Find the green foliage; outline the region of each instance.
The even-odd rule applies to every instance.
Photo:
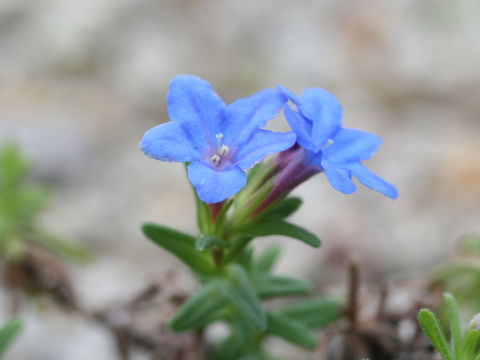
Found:
[[[142,228],[145,235],[156,244],[175,255],[194,271],[205,274],[213,274],[214,270],[213,263],[206,254],[196,250],[196,241],[195,237],[167,227],[151,223],[143,223]]]
[[[20,330],[22,325],[20,320],[17,318],[11,318],[0,330],[0,359],[3,358],[3,355],[9,345]]]
[[[263,342],[272,335],[307,349],[314,349],[318,341],[312,331],[339,320],[341,303],[319,298],[299,301],[268,310],[262,305],[262,300],[288,296],[300,296],[308,294],[312,288],[308,282],[290,277],[272,274],[273,267],[280,254],[279,246],[271,246],[256,258],[251,242],[255,237],[274,235],[280,235],[299,240],[313,247],[320,247],[320,240],[307,230],[283,220],[300,208],[301,200],[297,198],[282,198],[257,215],[251,213],[256,205],[248,196],[256,193],[254,188],[266,180],[266,170],[261,180],[247,186],[247,192],[234,201],[229,200],[222,204],[206,205],[196,195],[197,209],[197,219],[200,235],[194,236],[163,226],[151,223],[143,224],[142,229],[145,235],[156,244],[173,254],[182,261],[199,277],[202,287],[181,305],[169,324],[172,330],[178,332],[202,329],[215,322],[223,322],[229,325],[230,333],[212,349],[209,360],[270,359],[263,349]],[[261,193],[262,199],[269,193]]]
[[[419,310],[418,319],[424,331],[434,346],[442,356],[444,360],[477,360],[480,356],[480,330],[475,323],[469,325],[466,329],[462,330],[459,318],[457,305],[454,298],[451,294],[445,293],[444,297],[448,311],[450,327],[451,340],[450,344],[447,342],[446,337],[440,326],[439,322],[435,315],[428,309]]]
[[[280,220],[268,220],[268,218],[242,231],[249,236],[256,237],[274,235],[281,235],[297,239],[313,247],[319,247],[321,243],[317,236],[307,230],[303,228],[287,222]]]
[[[42,231],[37,224],[37,218],[47,205],[49,195],[45,188],[29,181],[30,164],[21,152],[17,145],[13,143],[7,143],[0,147],[0,252],[9,258],[21,257],[28,243],[36,243],[51,250],[56,253],[77,262],[84,262],[89,260],[89,255],[82,247],[67,242]]]

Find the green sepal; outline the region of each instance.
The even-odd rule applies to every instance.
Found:
[[[268,323],[266,333],[269,334],[278,336],[289,342],[293,343],[310,350],[315,349],[317,341],[313,333],[305,326],[300,322],[297,321],[282,314],[276,313],[267,313],[267,319]]]
[[[218,236],[214,235],[206,235],[204,234],[202,235],[196,239],[196,249],[200,251],[206,250],[211,248],[215,246],[225,249],[229,247],[231,245],[224,240]]]
[[[213,281],[204,286],[186,301],[180,308],[171,320],[169,324],[170,329],[176,332],[200,328],[204,327],[216,319],[214,315],[221,311],[228,301],[224,293],[223,286],[225,285],[220,281]]]
[[[275,220],[281,220],[286,218],[293,214],[301,205],[303,201],[297,197],[288,197],[279,201],[279,202],[272,206],[272,208],[267,210],[266,214],[264,215],[266,219]]]
[[[20,330],[22,325],[21,321],[18,318],[14,317],[7,322],[0,330],[0,359],[8,346]]]
[[[196,250],[196,239],[192,236],[167,227],[151,223],[142,223],[142,229],[145,235],[156,244],[162,247],[175,255],[194,271],[205,274],[210,275],[214,274],[215,272],[213,263],[210,257],[205,253],[200,252]]]
[[[210,210],[207,203],[203,202],[198,196],[194,187],[193,190],[195,196],[197,215],[197,223],[200,230],[202,234],[211,234],[213,231],[213,225]]]
[[[254,271],[269,273],[281,253],[281,247],[275,244],[267,248],[259,257],[254,264]]]
[[[228,266],[228,272],[229,280],[227,284],[226,292],[225,294],[233,304],[238,311],[254,325],[260,330],[264,330],[266,326],[266,317],[261,305],[260,300],[255,292],[254,288],[249,279],[247,274],[243,268],[235,263]]]
[[[254,237],[274,235],[281,235],[297,239],[313,247],[319,247],[321,243],[317,236],[303,228],[285,221],[277,220],[263,220],[242,231],[244,234]]]
[[[306,294],[311,290],[311,286],[307,282],[288,277],[265,274],[257,274],[252,280],[253,285],[257,293],[260,298],[270,298],[279,296],[298,295]]]
[[[448,346],[447,342],[436,317],[429,309],[421,309],[418,315],[418,319],[425,333],[428,337],[434,346],[439,352],[445,360],[455,360]]]
[[[280,310],[278,312],[294,320],[299,322],[308,327],[313,328],[317,328],[324,327],[334,322],[338,321],[342,318],[341,311],[344,302],[322,298],[310,298],[305,300],[304,300],[288,305]]]

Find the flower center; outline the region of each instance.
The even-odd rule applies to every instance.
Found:
[[[217,135],[216,133],[217,146],[216,153],[211,157],[211,161],[217,166],[219,165],[223,157],[227,155],[229,151],[229,147],[225,145],[222,145],[222,141],[223,135],[222,133],[218,133]]]

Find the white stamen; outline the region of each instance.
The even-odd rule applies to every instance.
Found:
[[[323,147],[322,150],[324,150],[329,146],[334,143],[334,140],[330,139],[329,138]]]
[[[220,161],[220,156],[217,154],[216,154],[212,156],[211,161],[216,165],[218,165]]]
[[[227,155],[229,151],[229,147],[225,145],[222,145],[219,150],[218,154],[221,156]]]

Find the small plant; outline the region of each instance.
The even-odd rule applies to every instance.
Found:
[[[320,298],[301,300],[295,303],[278,307],[262,305],[263,300],[292,295],[307,295],[311,287],[304,281],[287,276],[274,275],[271,271],[279,252],[278,248],[271,248],[256,257],[252,245],[255,238],[272,235],[280,235],[299,240],[316,249],[321,243],[318,236],[286,220],[301,206],[301,199],[289,196],[291,190],[314,175],[325,172],[329,182],[337,190],[345,194],[356,192],[353,176],[366,186],[394,199],[399,195],[395,187],[366,168],[361,162],[372,157],[381,143],[381,137],[365,132],[342,127],[342,108],[334,96],[325,90],[317,88],[306,89],[299,97],[280,85],[275,89],[265,89],[247,98],[240,99],[228,105],[223,102],[209,83],[195,76],[182,75],[174,78],[170,85],[167,99],[170,121],[148,130],[139,145],[145,154],[158,160],[186,163],[188,177],[194,188],[199,234],[191,235],[155,223],[145,223],[142,227],[144,234],[155,243],[172,253],[189,266],[202,284],[201,288],[183,303],[170,322],[170,328],[176,332],[196,330],[201,335],[206,327],[216,322],[228,323],[230,333],[209,352],[210,360],[271,359],[262,346],[266,337],[276,336],[307,349],[315,349],[317,341],[313,329],[324,326],[340,318],[340,302]],[[283,133],[270,131],[262,128],[283,110],[292,131]]]
[[[447,342],[446,337],[442,329],[436,316],[428,309],[419,310],[418,319],[424,331],[434,346],[445,360],[480,360],[480,314],[475,317],[465,329],[463,330],[460,322],[458,308],[455,299],[452,294],[444,293],[444,299],[448,310],[448,314],[450,329],[450,342]]]
[[[15,143],[8,142],[0,146],[0,254],[7,260],[2,264],[5,275],[5,282],[8,288],[30,294],[47,292],[63,303],[72,304],[73,297],[68,278],[62,264],[57,257],[62,256],[73,261],[84,262],[89,259],[88,253],[81,247],[60,239],[41,228],[38,223],[38,217],[47,205],[49,194],[44,186],[34,183],[29,178],[30,164]],[[18,307],[18,291],[14,291],[13,310],[16,311]]]

